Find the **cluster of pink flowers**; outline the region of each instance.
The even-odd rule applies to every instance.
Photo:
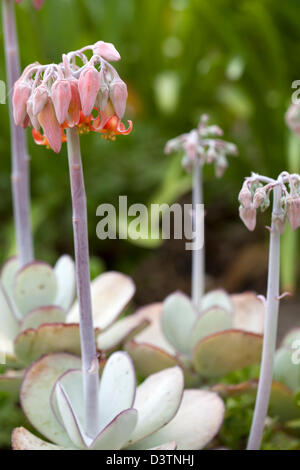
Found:
[[[270,205],[270,193],[276,186],[280,187],[282,193],[280,209],[275,216],[277,220],[273,220],[281,234],[285,229],[287,217],[293,231],[300,227],[300,177],[296,174],[290,174],[284,172],[279,175],[278,180],[273,180],[262,177],[253,173],[251,177],[246,178],[239,195],[240,209],[240,216],[246,226],[251,232],[256,228],[257,210],[260,208],[263,213]]]
[[[92,131],[101,133],[104,138],[113,139],[119,134],[129,134],[133,128],[131,120],[127,130],[121,121],[125,113],[128,94],[126,84],[121,80],[116,70],[108,61],[120,61],[120,55],[112,44],[99,41],[94,44],[64,55],[62,63],[45,65],[34,63],[28,66],[15,84],[13,97],[14,117],[16,125],[33,127],[33,136],[36,144],[50,146],[57,154],[60,150],[62,142],[66,141],[65,129],[76,127],[81,134]],[[93,53],[89,60],[87,54]],[[39,131],[43,128],[43,134]]]
[[[40,10],[43,5],[45,0],[31,0],[33,1],[33,5],[35,9]],[[22,2],[22,0],[15,0],[17,4]]]
[[[188,171],[192,168],[196,158],[200,158],[201,164],[208,164],[215,163],[216,175],[217,177],[221,177],[228,166],[227,158],[228,154],[237,155],[237,147],[232,143],[219,139],[223,135],[223,131],[219,126],[213,125],[208,125],[209,116],[203,115],[201,118],[198,128],[193,130],[188,133],[183,134],[167,142],[165,149],[165,153],[168,154],[175,151],[184,151],[183,165]]]

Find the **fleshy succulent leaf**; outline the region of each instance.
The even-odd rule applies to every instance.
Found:
[[[106,351],[111,351],[117,348],[122,345],[126,342],[132,339],[142,331],[149,326],[150,322],[146,319],[142,319],[134,315],[130,315],[116,322],[110,327],[106,330],[98,335],[97,340],[97,346],[99,350]]]
[[[283,347],[290,348],[294,347],[293,346],[294,341],[300,341],[300,328],[294,328],[287,333],[282,340],[281,345]]]
[[[18,427],[20,428],[15,428],[12,434],[12,449],[17,451],[20,450],[27,450],[31,451],[35,450],[42,451],[50,451],[65,450],[63,447],[54,445],[47,442],[37,437],[23,427]]]
[[[150,344],[133,341],[129,341],[125,346],[133,361],[137,374],[144,378],[163,370],[169,368],[178,366],[182,369],[184,373],[186,386],[189,387],[193,386],[199,383],[199,377],[188,367],[184,364],[175,356],[157,347]]]
[[[252,292],[246,292],[244,293],[230,296],[231,301],[233,306],[233,326],[234,328],[259,334],[263,334],[264,329],[264,325],[265,307],[262,301],[258,298],[256,294]]]
[[[127,353],[123,352],[115,352],[108,360],[104,368],[101,379],[99,394],[99,409],[100,415],[99,420],[102,429],[108,425],[118,414],[125,410],[133,407],[135,397],[136,385],[136,380],[134,367],[132,361]]]
[[[55,300],[53,305],[59,306],[66,311],[70,309],[75,297],[76,288],[75,267],[74,261],[68,255],[62,255],[58,260],[54,268],[55,273],[57,280],[57,292]]]
[[[130,437],[130,445],[147,437],[152,434],[171,421],[176,414],[181,402],[184,386],[184,377],[182,371],[178,366],[173,368],[164,370],[148,377],[138,388],[134,405],[138,412],[138,423],[133,433]]]
[[[188,297],[182,293],[177,292],[167,297],[163,304],[162,315],[162,326],[164,333],[169,341],[175,348],[178,351],[184,354],[189,354],[191,351],[191,344],[190,339],[193,326],[197,318],[197,311]]]
[[[263,336],[239,330],[227,330],[225,331],[216,333],[206,337],[197,343],[193,352],[193,363],[196,370],[201,377],[211,378],[221,376],[233,371],[246,367],[253,364],[259,363],[261,356]]]
[[[201,314],[197,319],[192,329],[192,332],[189,339],[191,348],[195,346],[197,342],[209,335],[221,331],[231,329],[233,325],[232,319],[232,315],[229,311],[217,306],[218,307],[211,307],[207,310],[201,313]]]
[[[142,332],[135,336],[135,343],[147,343],[163,350],[171,354],[175,354],[175,350],[173,346],[168,342],[162,330],[162,322],[161,320],[163,303],[153,303],[139,309],[133,316],[134,318],[146,320],[150,321],[150,325],[142,331]]]
[[[131,435],[136,425],[138,417],[136,409],[130,409],[122,411],[117,417],[104,428],[90,445],[90,450],[119,450],[123,448],[128,440],[128,436]]]
[[[17,318],[17,308],[14,301],[14,283],[16,275],[20,268],[19,262],[17,257],[12,257],[6,261],[2,267],[1,274],[1,282],[6,293],[13,310]]]
[[[179,410],[173,419],[165,426],[150,436],[132,446],[133,449],[147,449],[159,446],[162,442],[175,441],[177,444],[177,450],[196,450],[204,448],[215,436],[218,432],[223,421],[224,413],[224,404],[217,394],[211,392],[199,390],[185,390]]]
[[[21,330],[23,331],[27,329],[31,329],[31,328],[35,329],[44,324],[60,323],[64,322],[66,316],[66,312],[61,307],[53,306],[44,306],[46,307],[41,307],[33,310],[28,313],[24,318],[21,324]]]
[[[61,446],[70,448],[74,446],[57,420],[51,408],[50,399],[53,385],[61,375],[70,369],[77,369],[81,367],[81,358],[68,354],[59,353],[45,356],[32,364],[27,371],[22,384],[20,396],[21,404],[25,414],[33,426],[44,436],[52,442]]]
[[[105,329],[114,322],[126,307],[135,293],[135,286],[133,282],[129,277],[117,272],[108,272],[103,274],[102,274],[91,283],[92,307],[94,323],[94,326],[100,329]],[[71,310],[66,320],[71,323],[79,321],[79,312],[78,301]]]
[[[71,441],[80,449],[86,449],[90,440],[86,441],[82,425],[77,417],[68,395],[59,380],[56,385],[55,390],[56,398],[59,411],[64,427]]]
[[[81,354],[79,324],[62,324],[56,323],[42,325],[37,329],[31,329],[21,332],[17,337],[15,341],[15,352],[18,359],[25,365],[29,365],[43,355],[46,354],[58,352],[65,352],[77,355]]]
[[[281,382],[290,388],[294,392],[300,388],[300,364],[293,363],[292,356],[295,351],[285,347],[283,347],[276,351],[274,361],[274,379],[279,382]]]
[[[217,306],[221,307],[230,312],[233,310],[232,304],[230,298],[230,297],[225,291],[221,289],[217,289],[217,290],[212,291],[204,295],[201,301],[200,308],[201,311],[204,311],[212,307],[216,307]]]
[[[53,305],[56,296],[57,288],[57,280],[54,271],[51,266],[41,262],[34,262],[27,265],[19,271],[15,278],[14,291],[14,297],[18,308],[23,317],[30,311],[36,308],[44,306]]]
[[[1,284],[0,285],[0,303],[1,321],[0,330],[3,335],[9,339],[13,340],[18,333],[20,328],[18,322],[15,317],[10,303],[6,294]]]
[[[175,441],[164,444],[163,444],[148,450],[153,450],[157,451],[162,450],[177,450],[177,445]]]

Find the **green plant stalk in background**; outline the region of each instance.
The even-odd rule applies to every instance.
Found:
[[[2,14],[5,43],[5,49],[7,80],[7,84],[9,96],[9,104],[11,139],[12,169],[12,183],[13,205],[18,253],[21,267],[33,260],[33,247],[30,218],[29,173],[29,160],[24,129],[15,125],[13,117],[12,104],[12,92],[14,84],[20,75],[20,66],[16,26],[15,21],[14,0],[2,0]]]
[[[297,259],[298,247],[298,233],[291,230],[290,226],[287,226],[286,229],[281,238],[281,281],[283,290],[292,293],[294,293],[296,289],[297,279],[297,263],[295,263],[295,259]],[[288,171],[291,173],[299,173],[300,169],[300,144],[299,137],[293,133],[291,131],[288,136]]]

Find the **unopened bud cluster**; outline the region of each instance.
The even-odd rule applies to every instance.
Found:
[[[279,207],[272,213],[272,221],[278,231],[282,234],[285,229],[287,218],[294,232],[300,225],[300,176],[296,174],[291,175],[286,172],[282,172],[279,176],[277,180],[275,180],[254,174],[250,177],[246,179],[239,194],[239,198],[240,206],[239,210],[241,219],[249,230],[252,231],[256,228],[257,212],[259,208],[263,213],[270,205],[270,193],[277,187],[281,190],[281,197]]]
[[[235,144],[225,141],[220,138],[223,134],[223,132],[221,128],[215,125],[208,125],[209,116],[203,115],[200,121],[198,128],[191,131],[189,133],[183,134],[167,142],[165,149],[166,154],[177,151],[184,151],[183,166],[189,171],[191,170],[197,158],[199,159],[202,165],[215,163],[216,177],[222,177],[228,166],[227,155],[237,155],[237,148]]]
[[[114,134],[128,133],[121,122],[125,112],[128,94],[126,85],[120,78],[116,70],[108,61],[120,61],[120,55],[112,44],[100,41],[93,45],[85,47],[77,51],[64,54],[62,63],[58,64],[41,65],[37,62],[29,65],[15,84],[13,98],[15,124],[25,127],[32,126],[38,133],[41,127],[53,151],[59,152],[64,138],[63,128],[78,126],[80,132],[91,131],[99,132],[107,128]],[[41,143],[42,136],[33,132],[36,142]],[[91,114],[95,108],[98,112],[95,116]],[[87,55],[91,56],[90,60]]]

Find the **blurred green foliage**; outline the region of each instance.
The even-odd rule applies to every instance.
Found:
[[[174,168],[174,157],[163,156],[163,148],[166,140],[195,126],[203,112],[209,113],[213,121],[224,127],[226,139],[236,143],[240,151],[240,159],[233,159],[221,185],[217,184],[209,168],[206,177],[206,192],[208,200],[219,196],[237,210],[237,195],[243,178],[253,170],[273,176],[288,166],[288,132],[284,123],[284,114],[290,102],[292,81],[298,79],[300,3],[296,0],[281,2],[270,0],[48,0],[40,12],[34,11],[29,0],[25,0],[16,7],[22,63],[23,67],[36,60],[45,63],[60,60],[62,53],[102,39],[115,44],[122,56],[122,61],[116,66],[121,76],[129,85],[128,117],[134,121],[134,130],[131,136],[120,138],[114,143],[106,143],[97,134],[82,137],[82,145],[88,202],[91,254],[102,257],[108,267],[131,271],[146,253],[146,248],[133,246],[125,242],[100,242],[96,237],[96,208],[102,202],[117,203],[119,195],[128,195],[129,203],[174,200],[189,189],[190,181],[179,167]],[[72,252],[71,206],[69,192],[66,150],[57,156],[53,152],[35,146],[28,134],[32,161],[32,207],[37,257],[53,262],[61,252]],[[0,169],[1,261],[7,256],[13,237],[10,184],[9,128],[7,106],[2,105],[0,116]],[[5,80],[4,56],[0,56],[0,79]],[[0,46],[3,51],[3,38],[1,34]]]

